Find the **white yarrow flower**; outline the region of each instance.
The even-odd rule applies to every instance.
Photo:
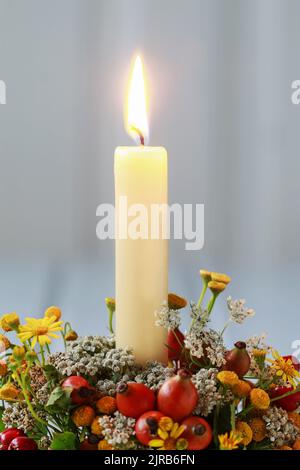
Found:
[[[252,309],[248,308],[247,309],[245,305],[246,303],[245,299],[240,299],[234,300],[230,297],[228,297],[227,300],[227,306],[230,313],[230,319],[231,321],[236,323],[241,324],[248,318],[252,317],[255,315],[255,311]]]

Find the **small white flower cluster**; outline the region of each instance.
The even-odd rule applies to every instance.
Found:
[[[174,375],[176,369],[166,367],[157,361],[148,363],[146,368],[139,374],[135,377],[135,381],[139,383],[143,383],[151,389],[157,391],[161,386],[164,382]]]
[[[233,301],[231,297],[227,297],[227,306],[230,313],[230,319],[231,321],[236,323],[241,324],[248,318],[252,317],[255,315],[255,311],[252,309],[248,308],[247,309],[245,305],[246,303],[245,299],[240,299],[234,300]]]
[[[135,429],[135,419],[128,418],[123,415],[118,411],[116,411],[113,416],[109,416],[105,415],[99,418],[99,423],[101,427],[103,436],[107,441],[113,448],[118,449],[128,449],[132,447],[130,440],[135,434],[134,427]]]
[[[112,349],[107,352],[103,360],[102,365],[103,369],[108,369],[115,373],[124,373],[128,369],[134,366],[135,362],[132,352],[129,348],[115,348],[117,349]]]
[[[209,319],[209,315],[207,310],[202,308],[201,306],[197,306],[194,302],[191,302],[191,313],[192,323],[191,328],[194,332],[198,332],[202,331],[202,330],[208,321]]]
[[[288,413],[284,410],[275,406],[268,409],[266,413],[262,416],[266,424],[267,436],[270,440],[274,447],[280,447],[280,446],[292,444],[296,439],[300,437],[300,431],[289,419]]]
[[[264,350],[264,351],[268,352],[272,349],[265,343],[266,337],[266,333],[262,333],[260,336],[256,335],[250,338],[246,342],[247,350],[249,354],[251,361],[250,363],[249,374],[256,377],[261,376],[262,371],[261,371],[255,358],[253,354],[254,349]],[[271,379],[274,374],[269,366],[265,366],[263,374],[265,380]]]
[[[31,432],[36,429],[36,422],[28,409],[27,404],[23,403],[16,402],[5,408],[2,416],[2,420],[6,427],[6,428],[15,427],[22,430],[26,433]],[[46,419],[47,415],[43,412],[39,411],[37,413],[41,419]]]
[[[177,310],[169,309],[167,302],[164,302],[159,310],[155,312],[156,321],[156,325],[164,328],[168,330],[170,329],[174,330],[179,327],[181,320],[179,310]]]
[[[186,336],[184,343],[185,343],[185,347],[189,350],[191,355],[199,359],[205,358],[209,360],[212,366],[221,367],[225,362],[225,354],[226,350],[223,343],[223,340],[219,333],[212,329],[203,329],[200,333],[192,329]]]
[[[127,348],[115,348],[115,340],[111,337],[109,338],[97,336],[90,336],[77,339],[68,346],[66,352],[57,352],[49,355],[48,361],[63,375],[71,376],[72,375],[87,375],[100,378],[107,378],[107,374],[115,373],[123,374],[134,367],[134,358],[131,351]]]
[[[103,355],[102,353],[91,355],[87,353],[81,355],[81,357],[76,355],[76,356],[69,352],[64,353],[60,352],[56,352],[48,356],[48,362],[52,365],[63,375],[69,376],[74,375],[86,375],[95,376],[102,372]]]
[[[83,337],[80,337],[76,340],[67,343],[67,352],[71,354],[76,358],[86,354],[91,355],[99,354],[100,353],[105,354],[111,349],[115,348],[115,340],[113,336],[109,337],[101,336],[87,336]]]
[[[225,396],[220,393],[218,389],[218,383],[217,379],[218,369],[214,368],[207,369],[203,368],[193,375],[192,380],[199,394],[199,398],[198,403],[194,411],[194,414],[199,415],[206,417],[211,413],[217,404],[223,405],[232,399],[232,394],[228,391]]]
[[[265,342],[267,335],[266,333],[262,333],[261,335],[255,335],[250,338],[246,341],[247,347],[248,352],[254,349],[258,349],[269,350],[271,349]]]

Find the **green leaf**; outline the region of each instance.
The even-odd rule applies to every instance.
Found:
[[[64,432],[62,433],[54,433],[52,441],[50,447],[51,450],[75,450],[78,448],[79,444],[77,436],[74,433],[70,432]]]
[[[5,425],[2,420],[3,413],[5,409],[4,407],[0,407],[0,432],[1,432],[5,429]]]
[[[50,364],[48,364],[44,366],[43,365],[43,369],[48,382],[54,385],[59,383],[62,377],[58,370],[52,365]]]
[[[51,393],[47,402],[46,407],[49,411],[59,411],[63,410],[66,411],[69,407],[71,405],[71,401],[70,397],[72,390],[70,389],[63,389],[60,387],[56,387]]]

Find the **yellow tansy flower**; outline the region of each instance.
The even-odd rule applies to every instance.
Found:
[[[250,384],[245,381],[241,380],[237,380],[239,381],[232,387],[232,390],[235,396],[239,397],[237,398],[242,398],[246,397],[250,394],[251,390],[251,388]]]
[[[3,330],[7,332],[11,331],[15,329],[19,326],[20,322],[19,316],[14,312],[13,313],[9,313],[2,316],[0,320],[0,325]]]
[[[274,371],[274,373],[284,381],[290,384],[295,388],[297,387],[297,382],[300,378],[300,374],[295,368],[293,363],[291,359],[285,359],[275,350],[273,350],[272,353],[274,359],[267,359],[267,361],[271,363],[271,367]]]
[[[2,360],[0,360],[0,377],[4,377],[7,373],[8,372],[8,368],[6,362]]]
[[[299,452],[300,448],[300,439],[298,438],[293,444],[293,450],[298,450]]]
[[[211,272],[206,270],[201,269],[199,272],[200,273],[200,277],[205,281],[207,282],[211,280]]]
[[[231,371],[222,371],[217,374],[217,379],[224,385],[231,386],[235,386],[239,381],[240,380],[238,376],[235,372]]]
[[[250,395],[250,400],[252,405],[256,408],[261,410],[265,410],[269,408],[270,404],[270,398],[268,394],[263,390],[259,388],[255,388],[251,390]]]
[[[13,357],[17,360],[22,360],[25,356],[25,352],[26,354],[25,348],[22,346],[15,346],[13,349]]]
[[[242,436],[238,431],[234,430],[233,430],[229,433],[231,434],[226,433],[218,436],[219,441],[220,445],[220,450],[233,450],[238,449],[240,443],[241,444],[243,440]]]
[[[99,422],[99,416],[95,417],[91,425],[91,432],[97,436],[102,436],[102,431],[103,431],[101,426]]]
[[[10,341],[9,340],[5,335],[1,334],[0,335],[0,353],[5,351],[5,350],[9,349],[10,345]]]
[[[105,297],[105,302],[106,306],[110,311],[114,312],[116,307],[116,303],[114,298],[108,297],[106,299]]]
[[[168,417],[164,417],[159,420],[157,433],[159,437],[151,440],[148,445],[151,447],[159,448],[159,450],[183,450],[187,449],[188,445],[187,439],[179,438],[185,430],[185,426],[174,423],[172,419]]]
[[[300,430],[300,414],[296,412],[288,412],[288,416],[290,421]]]
[[[68,341],[75,341],[78,337],[78,335],[75,330],[71,330],[67,332],[65,336],[65,340]]]
[[[44,317],[49,318],[55,317],[55,320],[58,321],[60,320],[62,315],[61,310],[59,307],[55,306],[50,306],[50,307],[46,309],[44,313]]]
[[[98,446],[98,450],[113,450],[113,448],[111,444],[109,444],[107,440],[103,439],[104,440],[99,441]]]
[[[266,435],[266,425],[262,418],[256,417],[254,417],[249,423],[250,426],[253,434],[253,441],[258,442],[260,442],[265,439]]]
[[[82,405],[78,407],[72,412],[71,418],[74,423],[77,427],[87,426],[91,426],[95,418],[95,412],[93,408],[91,406],[87,405]]]
[[[265,358],[267,354],[267,350],[263,349],[253,348],[252,351],[251,351],[254,358],[263,358],[263,359]]]
[[[211,277],[212,281],[220,282],[227,285],[228,284],[231,282],[231,277],[227,275],[222,273],[212,272],[211,273]]]
[[[26,318],[27,324],[20,326],[18,336],[22,342],[32,339],[32,347],[34,348],[37,342],[42,346],[51,343],[51,338],[58,338],[58,335],[54,333],[62,330],[62,321],[56,321],[55,317],[50,318],[46,317],[41,319],[30,318]]]
[[[169,308],[175,310],[179,310],[186,307],[187,303],[186,299],[178,295],[173,293],[169,293],[168,296],[168,304]]]
[[[9,401],[13,401],[18,400],[20,394],[20,390],[12,384],[11,383],[7,383],[0,388],[0,399],[2,400]]]
[[[208,284],[208,286],[212,293],[217,294],[221,293],[226,288],[226,284],[222,282],[212,281],[211,280]]]
[[[236,424],[236,429],[241,435],[243,439],[241,442],[242,445],[246,446],[250,444],[252,440],[253,436],[253,433],[251,428],[248,423],[242,421],[238,421]]]

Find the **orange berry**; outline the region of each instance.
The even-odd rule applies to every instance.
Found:
[[[95,417],[95,413],[94,409],[90,406],[86,405],[81,405],[83,406],[80,406],[74,410],[71,416],[72,420],[77,427],[87,426],[91,426],[92,423]]]
[[[113,414],[117,409],[116,400],[114,397],[108,396],[104,396],[96,402],[96,407],[99,412],[103,414]]]

